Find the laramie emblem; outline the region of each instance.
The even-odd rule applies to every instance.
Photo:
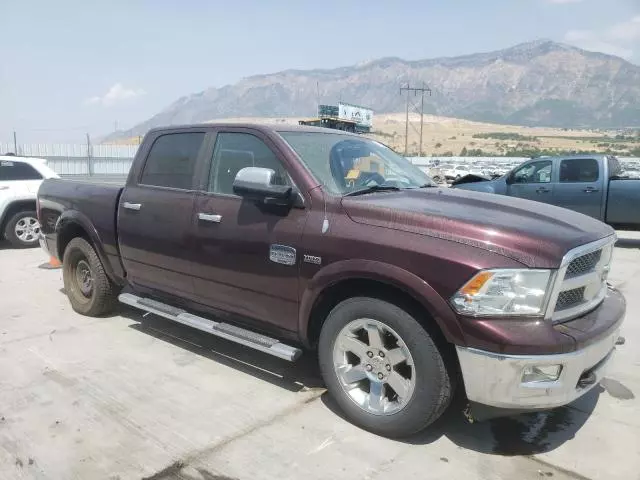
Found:
[[[296,249],[288,246],[275,244],[270,246],[269,257],[270,261],[281,264],[290,266],[295,265],[296,261]]]

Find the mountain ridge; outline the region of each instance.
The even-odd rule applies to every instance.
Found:
[[[106,139],[141,135],[154,126],[207,121],[229,117],[315,116],[316,102],[334,104],[341,100],[370,107],[381,113],[403,111],[405,99],[398,94],[401,84],[428,84],[434,94],[425,103],[425,113],[489,122],[537,126],[603,128],[640,127],[640,67],[618,57],[542,39],[513,46],[505,49],[457,56],[417,60],[405,60],[399,57],[385,57],[350,66],[313,70],[290,69],[277,72],[248,76],[235,83],[182,96],[156,115],[126,131],[115,132]]]

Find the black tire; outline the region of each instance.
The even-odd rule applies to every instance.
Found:
[[[25,241],[19,237],[16,232],[16,226],[21,221],[27,219],[37,219],[37,213],[34,211],[29,210],[25,211],[22,211],[15,214],[9,219],[5,227],[4,236],[14,248],[28,248],[37,246],[39,243],[38,233],[39,235],[39,224],[33,232],[34,234],[30,236],[29,240]]]
[[[331,311],[322,328],[318,345],[320,369],[330,394],[350,421],[364,429],[386,437],[405,437],[424,429],[442,415],[451,401],[453,394],[452,376],[450,375],[441,353],[429,333],[406,311],[391,303],[374,298],[362,297],[354,297],[341,302]],[[391,328],[399,335],[413,357],[415,377],[415,386],[411,397],[400,411],[386,415],[377,415],[366,411],[353,401],[343,388],[334,368],[333,356],[334,346],[340,332],[347,324],[358,319],[373,319]]]
[[[95,317],[104,315],[113,311],[116,305],[117,289],[105,273],[103,266],[93,247],[84,238],[74,238],[68,243],[63,256],[63,275],[64,287],[73,309],[77,312],[87,316]],[[91,287],[83,292],[83,286],[78,277],[88,270],[91,277]]]

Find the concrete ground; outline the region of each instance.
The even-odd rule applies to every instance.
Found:
[[[112,318],[90,319],[73,313],[62,290],[61,272],[37,269],[46,258],[40,250],[15,250],[0,245],[0,479],[186,479],[190,480],[329,479],[556,479],[640,479],[640,403],[633,393],[640,392],[640,330],[637,319],[640,308],[640,235],[620,233],[624,240],[616,250],[611,280],[628,298],[628,315],[623,331],[628,343],[619,349],[603,385],[568,407],[547,412],[469,425],[457,411],[450,411],[427,432],[403,441],[392,441],[364,432],[342,419],[323,389],[313,359],[308,356],[293,365],[149,315],[145,320],[136,312],[124,309]]]

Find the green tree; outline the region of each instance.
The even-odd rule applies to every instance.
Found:
[[[464,156],[468,156],[468,153],[466,147],[465,148],[464,146],[460,152],[459,156],[466,157]]]

